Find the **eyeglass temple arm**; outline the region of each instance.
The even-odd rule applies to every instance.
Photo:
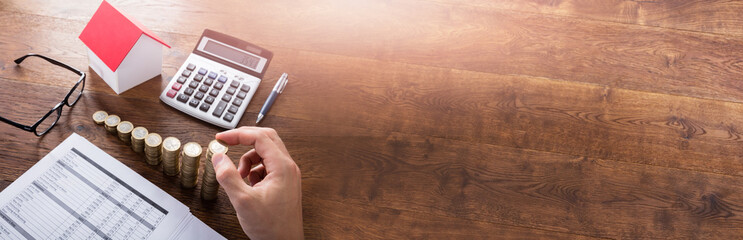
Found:
[[[67,69],[74,72],[82,77],[85,73],[75,68],[68,65],[42,55],[33,53],[30,53],[26,55],[19,58],[13,61],[17,64],[19,64],[24,61],[27,57],[32,56],[39,57],[53,64]]]
[[[7,119],[1,116],[0,117],[0,121],[1,121],[16,127],[27,131],[31,131],[31,127],[29,126],[23,125]]]

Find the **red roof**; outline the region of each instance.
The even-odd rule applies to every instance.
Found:
[[[104,0],[78,38],[92,51],[113,71],[115,71],[143,33],[169,48],[171,48],[152,32],[134,19],[128,17]]]

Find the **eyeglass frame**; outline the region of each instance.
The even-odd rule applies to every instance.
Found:
[[[57,66],[62,67],[75,73],[80,76],[80,77],[76,84],[72,87],[63,100],[56,105],[47,113],[32,125],[30,126],[18,123],[0,116],[0,121],[12,125],[25,131],[32,132],[38,137],[42,136],[51,130],[57,123],[62,114],[62,110],[63,106],[73,107],[79,100],[84,90],[86,76],[85,72],[79,70],[66,64],[42,55],[33,53],[29,53],[13,61],[18,65],[28,57],[39,57]],[[37,127],[55,111],[58,111],[56,118],[49,128],[40,133],[37,131]],[[79,96],[71,103],[68,101],[70,97],[81,83],[82,83]]]

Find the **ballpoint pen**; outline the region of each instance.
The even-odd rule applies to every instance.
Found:
[[[277,82],[273,89],[271,93],[262,107],[259,113],[257,118],[256,123],[257,124],[261,121],[270,109],[275,100],[278,96],[278,95],[282,93],[288,81],[288,75],[287,73],[283,73]]]

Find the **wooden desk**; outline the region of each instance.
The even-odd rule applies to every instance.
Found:
[[[281,72],[289,73],[292,80],[261,126],[276,128],[302,171],[304,228],[307,238],[453,238],[458,239],[481,238],[702,238],[727,239],[740,236],[743,224],[743,87],[743,34],[741,16],[743,3],[722,1],[529,1],[454,0],[388,1],[216,1],[172,0],[164,1],[112,1],[113,5],[139,20],[173,46],[164,51],[163,76],[171,76],[187,57],[205,27],[228,33],[274,51],[274,59],[241,125],[252,125],[259,109]],[[220,129],[195,120],[161,103],[157,98],[166,83],[162,78],[153,79],[117,97],[91,70],[83,98],[74,108],[65,110],[57,127],[42,139],[4,124],[0,125],[0,184],[7,186],[72,132],[82,135],[190,207],[195,215],[229,239],[245,237],[223,190],[214,203],[200,201],[197,190],[180,189],[175,178],[167,177],[90,119],[95,110],[105,110],[160,134],[206,144]],[[41,53],[82,69],[88,65],[84,46],[77,37],[98,5],[97,1],[56,1],[47,3],[12,0],[0,2],[0,115],[29,124],[60,100],[76,78],[37,59],[16,67],[12,60],[29,52]],[[228,155],[237,159],[248,147],[233,147]]]

